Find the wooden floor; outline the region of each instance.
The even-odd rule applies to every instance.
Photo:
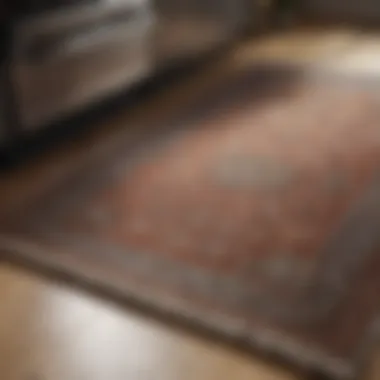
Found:
[[[95,297],[78,289],[53,282],[3,262],[0,266],[0,380],[7,380],[141,380],[220,380],[227,379],[244,380],[304,380],[304,376],[204,337],[173,327],[166,323]],[[304,30],[247,42],[226,57],[226,61],[239,67],[261,58],[269,58],[303,62],[313,68],[317,67],[380,76],[380,37],[352,30],[326,31],[310,31]],[[36,173],[48,169],[40,169],[47,165],[42,160],[18,170],[10,181],[0,179],[0,196],[6,192],[10,194],[15,187],[31,183]],[[378,360],[374,359],[369,373],[364,379],[380,380],[380,355]],[[180,90],[183,97],[184,85],[181,90],[177,89],[166,95],[166,101],[173,103]],[[48,164],[58,167],[63,159],[58,157],[61,152]],[[161,108],[161,99],[148,106]],[[21,201],[15,196],[14,202]]]
[[[45,282],[30,274],[4,265],[0,270],[0,297],[1,301],[0,330],[0,378],[6,380],[105,380],[143,379],[150,380],[212,380],[227,379],[294,380],[295,376],[281,369],[270,366],[227,347],[223,347],[214,342],[194,336],[149,318],[136,314],[132,311],[118,308],[114,305],[77,291]]]

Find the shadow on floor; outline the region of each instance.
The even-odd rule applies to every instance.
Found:
[[[132,89],[119,93],[79,111],[75,114],[46,126],[28,138],[21,138],[2,152],[2,160],[0,160],[0,169],[11,169],[20,164],[44,153],[55,149],[74,139],[85,136],[89,131],[99,128],[103,128],[109,118],[135,106],[159,96],[165,91],[170,91],[178,82],[187,80],[201,72],[205,64],[210,63],[209,58],[204,60],[167,71],[147,81]],[[261,62],[239,71],[226,73],[226,78],[191,103],[186,107],[191,113],[183,115],[184,120],[198,118],[205,114],[214,114],[227,109],[258,106],[267,101],[291,92],[304,76],[301,68],[286,64],[271,62]]]

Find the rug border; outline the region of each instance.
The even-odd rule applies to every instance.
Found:
[[[101,289],[121,300],[131,300],[135,303],[144,306],[147,310],[158,311],[171,316],[179,322],[186,322],[195,327],[200,327],[233,341],[235,343],[247,343],[249,348],[271,355],[277,355],[288,364],[296,368],[323,375],[333,379],[344,380],[356,380],[365,371],[375,343],[380,341],[380,317],[376,316],[368,328],[352,361],[330,357],[311,345],[307,347],[286,334],[280,333],[274,329],[252,328],[247,328],[244,323],[232,317],[223,318],[212,313],[195,310],[187,307],[187,303],[176,297],[151,294],[130,284],[123,288],[116,285],[107,284],[104,280],[98,278],[95,274],[85,273],[79,267],[75,268],[69,264],[50,259],[46,249],[28,241],[5,236],[0,234],[0,262],[11,263],[25,267],[35,272],[43,270],[57,279],[64,277],[74,281],[80,286]]]

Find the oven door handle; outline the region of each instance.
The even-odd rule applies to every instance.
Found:
[[[142,17],[138,17],[134,20],[114,23],[99,23],[99,25],[92,25],[88,27],[85,26],[76,31],[65,32],[60,35],[47,34],[42,36],[36,36],[31,42],[23,44],[15,52],[14,56],[16,60],[32,64],[40,64],[49,61],[67,58],[85,53],[92,49],[103,46],[108,43],[130,40],[132,41],[146,31],[154,26],[154,18],[152,14],[147,14]]]

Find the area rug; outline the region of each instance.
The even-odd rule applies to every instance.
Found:
[[[157,126],[129,131],[103,154],[90,159],[57,183],[0,219],[0,247],[8,259],[19,258],[97,286],[207,328],[225,337],[283,357],[307,369],[341,379],[349,379],[358,375],[376,335],[380,288],[380,114],[376,93],[345,80],[294,78],[286,85],[283,79],[254,74],[247,69],[229,78],[190,104],[183,116],[170,121],[171,127]]]

